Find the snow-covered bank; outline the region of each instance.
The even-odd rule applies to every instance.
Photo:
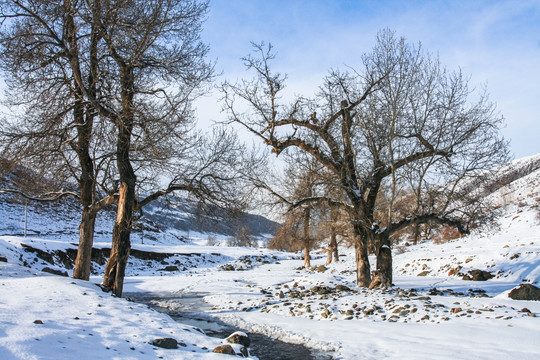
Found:
[[[0,357],[5,360],[12,359],[128,359],[217,359],[225,356],[208,352],[221,343],[219,339],[210,338],[202,334],[193,327],[175,322],[169,317],[149,309],[143,305],[132,303],[126,300],[113,297],[94,284],[30,270],[14,264],[0,262]],[[176,338],[179,343],[178,349],[165,350],[152,345],[154,339],[167,337]]]

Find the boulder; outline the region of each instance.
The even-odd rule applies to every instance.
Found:
[[[174,349],[178,348],[178,343],[176,339],[172,338],[160,338],[153,340],[152,345],[162,348],[167,349]]]
[[[517,300],[527,300],[540,301],[540,288],[537,287],[531,284],[522,284],[517,287],[511,290],[508,296],[512,299]]]
[[[464,280],[475,281],[486,281],[494,277],[494,275],[489,272],[481,270],[476,269],[468,271],[468,274],[464,275],[462,279]]]
[[[326,266],[322,265],[321,265],[317,267],[316,266],[315,271],[320,272],[324,272],[328,270],[328,268]]]
[[[250,347],[251,341],[249,337],[246,333],[240,331],[236,331],[238,332],[235,332],[225,339],[228,343],[236,344],[240,344],[246,347]]]
[[[231,345],[221,345],[213,349],[214,354],[215,353],[218,353],[232,355],[236,355],[236,353]]]
[[[2,256],[0,256],[0,262],[8,262],[7,258]]]

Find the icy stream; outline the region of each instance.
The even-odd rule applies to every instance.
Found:
[[[145,304],[156,310],[167,314],[177,321],[189,325],[202,329],[206,335],[219,338],[225,338],[234,332],[240,330],[248,333],[251,340],[250,353],[261,360],[287,360],[292,359],[315,360],[328,360],[332,359],[332,354],[309,348],[302,345],[289,343],[268,337],[264,335],[250,332],[234,327],[214,318],[205,311],[210,310],[210,306],[202,300],[206,294],[194,293],[177,295],[169,293],[124,293],[124,296],[131,299],[136,302]]]

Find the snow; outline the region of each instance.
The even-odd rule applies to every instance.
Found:
[[[261,333],[287,342],[298,343],[329,353],[336,359],[540,359],[540,301],[516,301],[508,297],[509,290],[524,282],[538,285],[540,280],[540,174],[538,170],[504,187],[490,196],[495,204],[501,204],[497,227],[477,229],[469,236],[440,244],[429,241],[412,246],[394,247],[394,287],[386,291],[360,289],[354,283],[354,250],[341,248],[342,260],[328,265],[326,271],[315,271],[316,267],[325,263],[326,257],[313,253],[314,270],[304,269],[300,255],[260,249],[205,245],[208,234],[190,234],[191,241],[185,244],[177,240],[182,234],[164,234],[161,240],[141,245],[134,236],[133,249],[170,254],[163,262],[143,260],[131,257],[123,291],[181,295],[201,294],[208,308],[203,315],[221,320],[246,333]],[[228,359],[228,355],[210,353],[224,340],[206,336],[195,328],[181,323],[144,305],[114,297],[95,284],[101,281],[103,265],[93,264],[94,274],[88,282],[41,272],[46,267],[73,273],[60,262],[59,252],[76,248],[73,238],[57,231],[77,221],[39,219],[53,236],[0,236],[0,262],[0,359],[34,359],[85,358],[108,359]],[[488,281],[465,281],[461,277],[474,269],[486,270],[496,276]],[[173,337],[181,343],[178,349],[161,349],[150,344],[155,338]],[[24,248],[23,244],[53,254],[53,263]],[[182,305],[163,298],[160,304],[169,309],[182,309]],[[0,215],[6,220],[13,207],[0,205]],[[96,247],[111,247],[104,237],[98,237]],[[163,271],[163,267],[176,264],[179,271]]]
[[[89,282],[80,281],[33,271],[11,263],[0,263],[1,282],[0,303],[0,353],[3,359],[33,359],[88,358],[88,354],[97,359],[153,359],[160,357],[167,359],[189,358],[198,359],[215,358],[201,347],[213,348],[219,344],[219,340],[210,338],[201,334],[192,327],[174,322],[169,317],[148,309],[146,306],[132,303],[103,292],[99,287]],[[157,338],[173,336],[180,339],[185,345],[174,351],[157,348],[149,343]],[[36,324],[36,320],[41,320],[42,324]]]

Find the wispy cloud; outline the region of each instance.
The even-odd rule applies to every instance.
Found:
[[[518,157],[540,152],[540,147],[533,133],[540,133],[540,24],[540,0],[415,1],[337,0],[332,1],[314,0],[272,0],[214,0],[204,34],[204,39],[209,42],[218,61],[218,67],[228,77],[236,78],[245,74],[240,59],[250,51],[250,41],[268,41],[273,43],[278,54],[276,69],[289,74],[289,86],[297,91],[312,92],[330,68],[342,67],[346,64],[354,67],[359,63],[361,55],[372,48],[377,31],[387,26],[411,41],[421,41],[426,49],[440,55],[441,61],[451,69],[460,68],[470,75],[473,84],[487,83],[489,92],[507,119],[508,127],[504,130],[505,136],[512,139],[513,150]],[[213,114],[214,119],[222,115]]]

